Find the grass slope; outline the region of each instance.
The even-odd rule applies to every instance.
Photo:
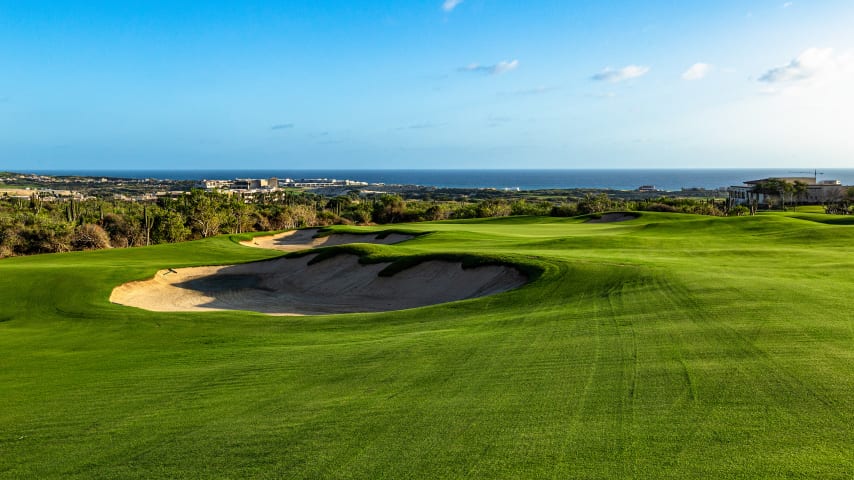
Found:
[[[106,300],[115,284],[151,276],[159,268],[259,260],[279,253],[241,247],[226,237],[170,246],[7,259],[0,265],[0,478],[745,478],[854,478],[854,256],[854,226],[833,225],[817,214],[765,215],[749,218],[716,218],[648,213],[630,222],[591,225],[576,219],[526,218],[405,225],[404,230],[429,233],[400,245],[364,247],[374,257],[478,253],[544,272],[523,289],[493,297],[399,312],[318,317],[271,317],[250,313],[161,314],[112,305]]]

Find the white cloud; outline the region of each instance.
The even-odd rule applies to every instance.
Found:
[[[693,65],[682,74],[682,79],[690,81],[700,80],[706,77],[710,73],[714,66],[704,63],[696,63]]]
[[[606,68],[601,72],[592,76],[591,78],[596,81],[605,81],[615,83],[644,76],[650,71],[650,67],[644,66],[629,65],[620,69],[613,69],[609,67]]]
[[[762,153],[761,155],[778,157],[778,161],[810,161],[816,163],[842,162],[854,155],[854,143],[850,132],[854,117],[854,56],[829,49],[808,49],[786,64],[767,70],[757,84],[762,86],[761,95],[752,95],[710,107],[699,113],[679,118],[664,129],[673,137],[680,135],[690,138],[703,138],[709,148],[724,144],[734,151]]]
[[[457,6],[463,2],[463,0],[445,0],[442,6],[442,9],[446,12],[450,12],[454,10]]]
[[[514,60],[510,61],[502,61],[495,65],[492,69],[491,73],[496,74],[500,74],[517,69],[519,64],[518,60]]]
[[[794,4],[795,3],[790,1],[782,4],[782,8],[788,8],[793,6]]]
[[[787,64],[769,70],[759,78],[759,81],[772,85],[777,84],[788,85],[812,83],[838,77],[850,72],[854,63],[851,55],[837,55],[832,48],[809,48]]]
[[[498,75],[512,71],[517,69],[519,65],[519,61],[515,59],[511,61],[501,61],[493,65],[480,65],[475,63],[459,69],[460,71],[467,72],[483,73],[491,75]]]

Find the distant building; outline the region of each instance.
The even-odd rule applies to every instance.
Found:
[[[207,189],[224,189],[229,187],[232,181],[226,180],[203,180],[199,183],[201,187]]]
[[[228,193],[245,193],[264,191],[275,191],[285,187],[296,188],[314,188],[352,186],[367,186],[368,182],[349,180],[327,179],[323,178],[317,179],[304,179],[296,180],[289,178],[282,178],[272,177],[267,179],[254,179],[246,178],[230,180],[203,180],[199,182],[198,186],[208,190],[218,190]]]
[[[786,193],[786,203],[795,202],[805,204],[822,204],[839,201],[844,198],[849,187],[843,185],[837,180],[824,180],[819,182],[815,177],[774,177],[757,180],[746,181],[742,186],[732,186],[728,188],[728,197],[734,205],[748,205],[754,202],[758,205],[768,205],[779,200],[779,194],[767,194],[755,191],[757,185],[771,181],[778,181],[788,183],[793,185],[797,182],[805,184],[807,189],[799,195],[794,193]]]
[[[639,187],[638,187],[637,191],[640,192],[656,192],[660,191],[653,185],[643,185]]]
[[[257,190],[268,186],[268,179],[248,179],[248,190]]]
[[[245,191],[250,189],[251,180],[247,179],[238,179],[230,183],[229,189],[232,190]]]

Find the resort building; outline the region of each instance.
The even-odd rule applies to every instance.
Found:
[[[816,177],[773,177],[763,179],[747,181],[742,186],[732,186],[728,188],[728,196],[733,205],[748,205],[752,203],[759,205],[769,205],[780,202],[781,198],[779,193],[774,193],[757,191],[757,186],[774,181],[787,183],[792,185],[803,184],[806,188],[801,192],[785,192],[785,203],[816,204],[823,204],[837,202],[844,199],[850,187],[842,185],[839,180],[827,180],[817,181]]]
[[[268,179],[262,179],[240,178],[232,180],[203,180],[199,182],[197,186],[209,190],[218,190],[227,193],[235,193],[268,192],[277,191],[283,188],[297,188],[312,189],[328,187],[363,187],[368,185],[367,182],[351,180],[347,179],[343,180],[322,178],[316,179],[302,179],[296,180],[289,178],[282,178],[272,177]]]

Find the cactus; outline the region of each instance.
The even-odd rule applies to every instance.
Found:
[[[66,207],[66,219],[68,223],[76,223],[81,217],[80,207],[79,203],[72,199]]]
[[[143,225],[145,229],[146,241],[146,245],[150,245],[150,236],[154,223],[154,218],[150,211],[147,205],[143,207]]]
[[[33,212],[37,215],[41,212],[43,205],[41,198],[39,197],[37,193],[33,193],[30,198],[30,206]]]

